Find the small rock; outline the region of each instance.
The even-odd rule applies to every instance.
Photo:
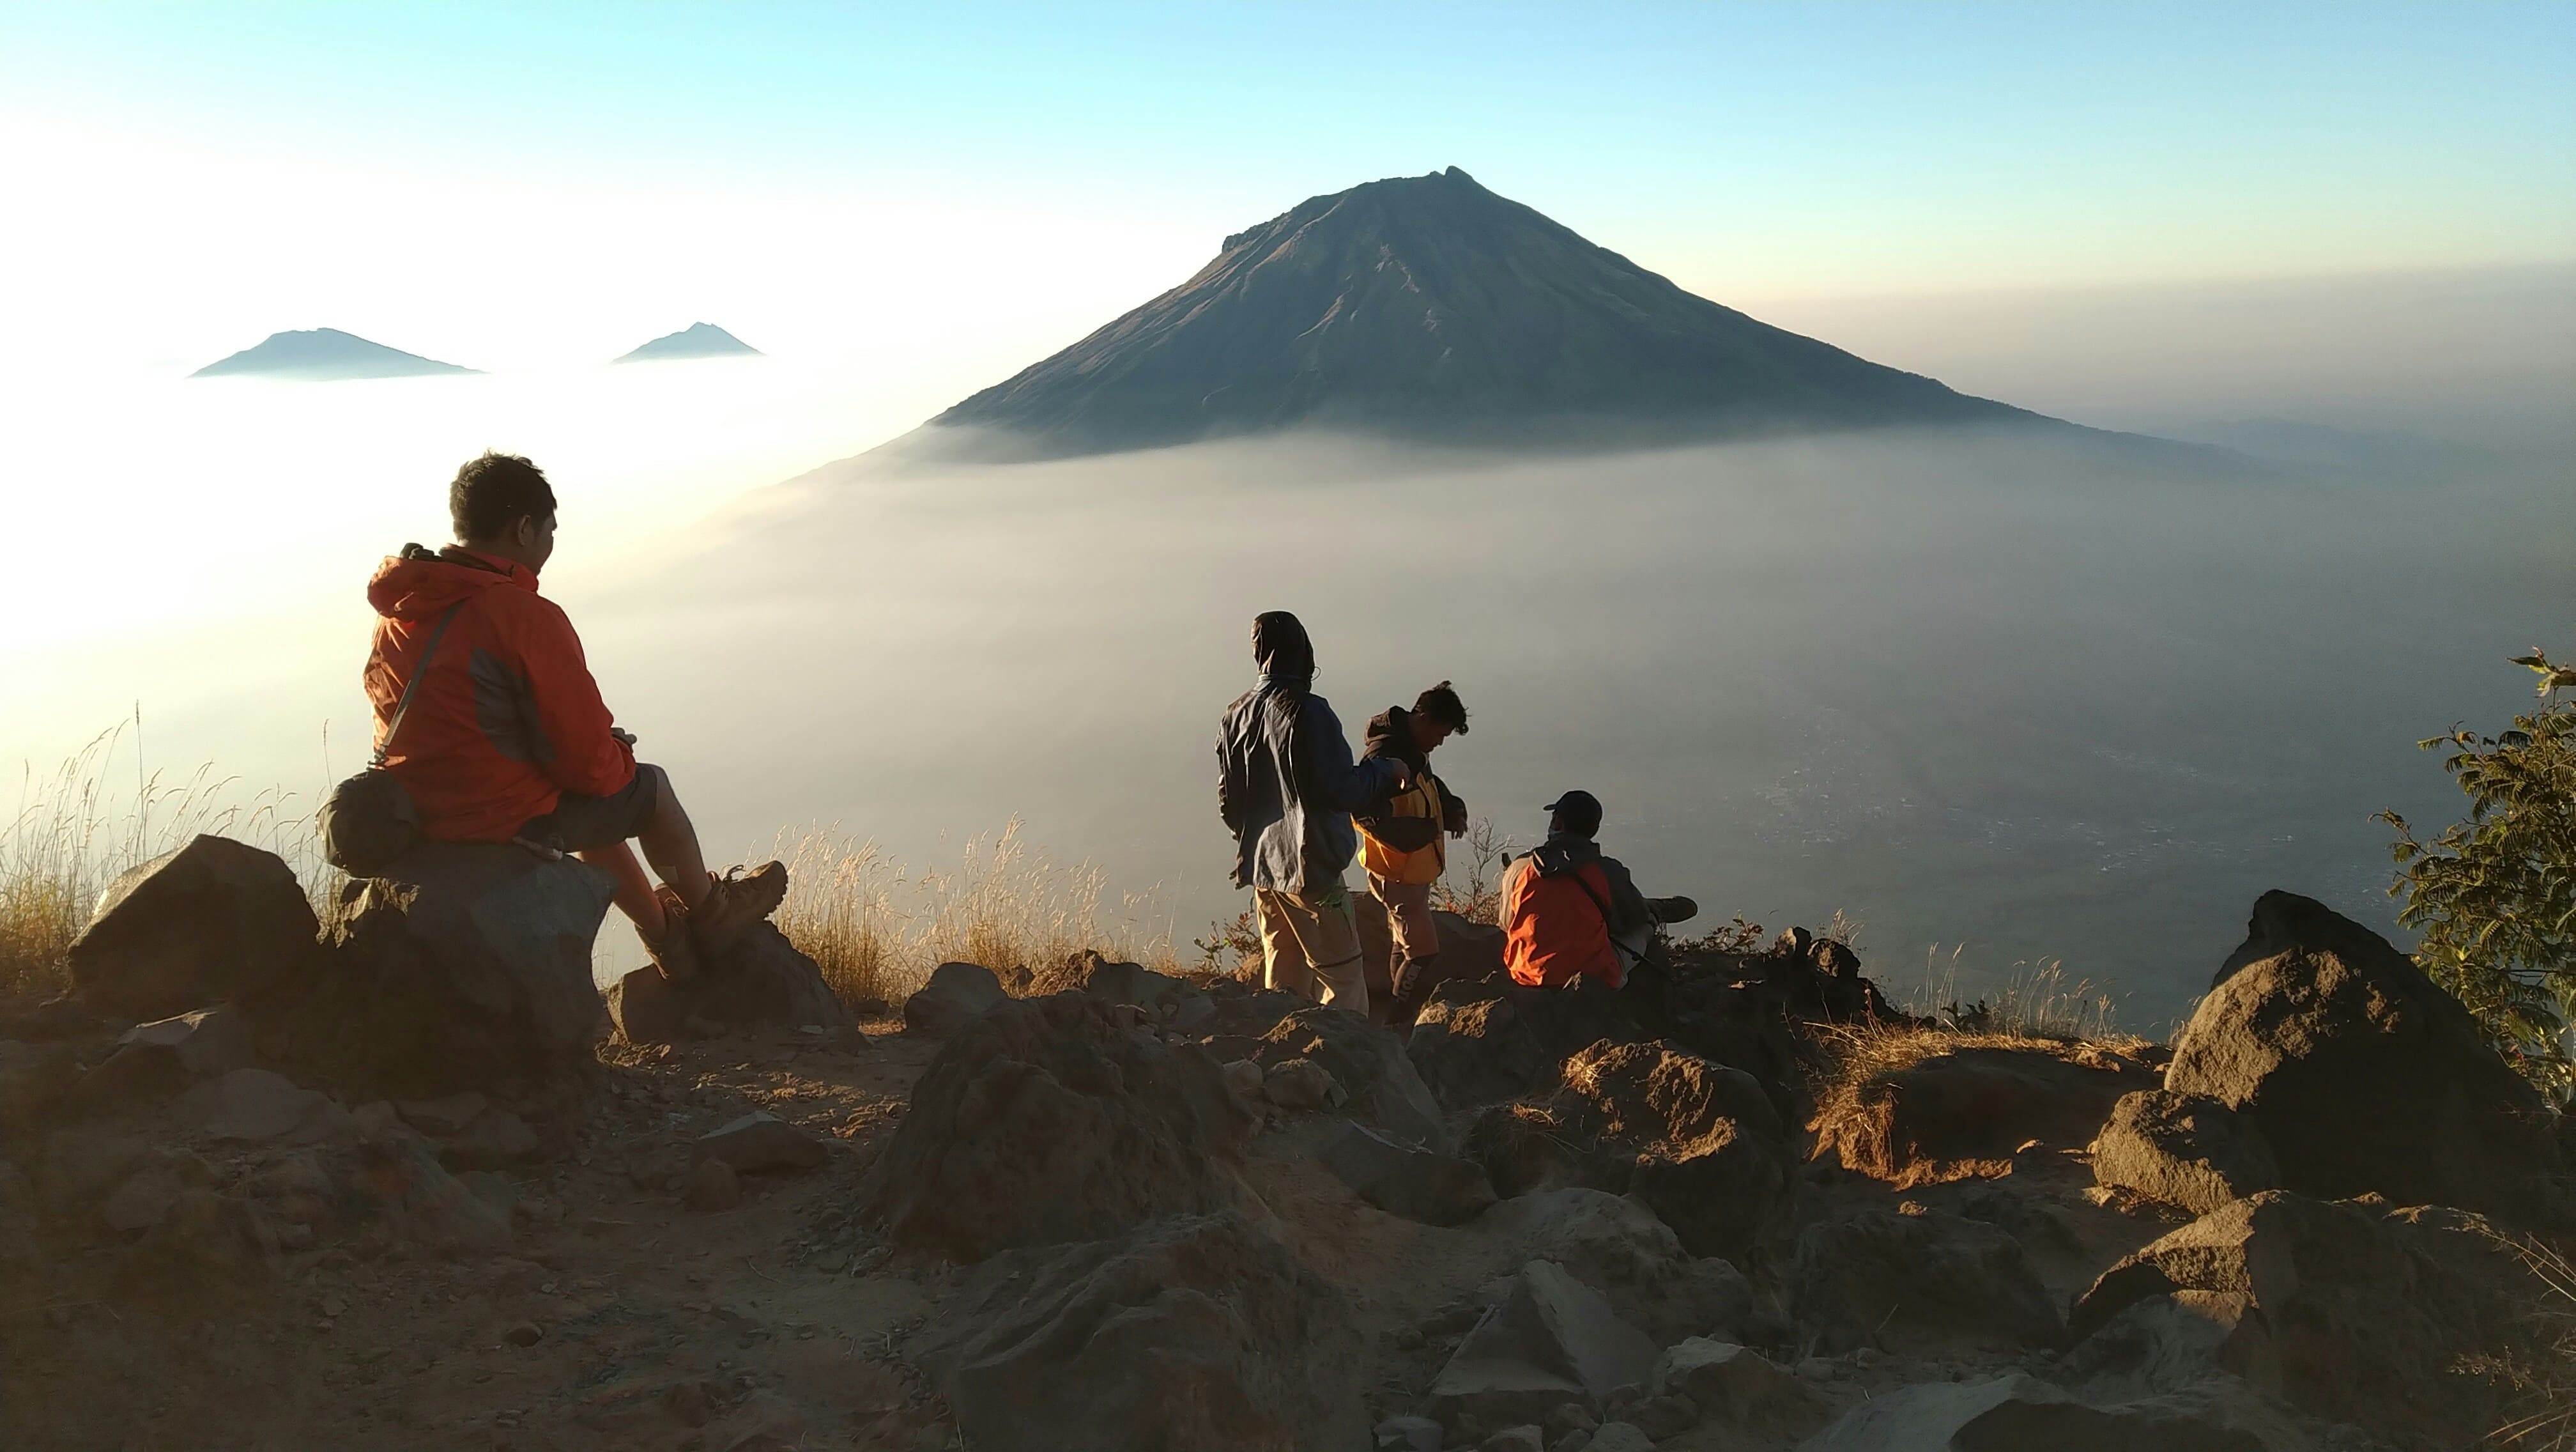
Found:
[[[266,1070],[246,1068],[232,1071],[191,1091],[181,1100],[182,1111],[202,1114],[208,1132],[217,1139],[252,1141],[272,1139],[295,1129],[330,1100],[320,1093],[298,1087],[282,1075]]]
[[[1549,1452],[1586,1452],[1594,1436],[1594,1429],[1588,1427],[1571,1430],[1562,1434],[1550,1446]]]
[[[1540,1427],[1533,1425],[1521,1425],[1499,1431],[1485,1439],[1481,1445],[1481,1452],[1547,1452]]]
[[[1443,1442],[1443,1431],[1438,1423],[1426,1417],[1407,1415],[1388,1417],[1377,1424],[1372,1435],[1376,1452],[1440,1452]]]
[[[524,1160],[536,1153],[540,1143],[534,1131],[517,1113],[494,1107],[477,1116],[462,1132],[441,1139],[438,1146],[442,1160],[453,1167],[487,1169]]]
[[[516,1184],[505,1174],[488,1170],[471,1170],[460,1172],[457,1177],[476,1197],[503,1215],[511,1215],[517,1207],[519,1196]]]
[[[692,1210],[711,1212],[728,1210],[738,1205],[741,1199],[739,1180],[732,1166],[719,1159],[707,1159],[691,1169],[685,1177],[682,1192],[684,1203]]]
[[[487,1097],[479,1092],[467,1090],[433,1099],[402,1101],[395,1106],[404,1120],[425,1133],[444,1136],[460,1133],[490,1107]]]
[[[185,1187],[179,1175],[166,1166],[154,1165],[135,1174],[109,1196],[102,1210],[102,1218],[111,1229],[121,1233],[140,1232],[160,1223],[167,1215]]]
[[[1581,1402],[1568,1401],[1557,1406],[1547,1417],[1545,1427],[1550,1434],[1560,1437],[1567,1433],[1579,1431],[1588,1433],[1598,1427],[1598,1421]]]
[[[236,1007],[226,1004],[137,1025],[119,1037],[119,1045],[147,1047],[164,1051],[192,1078],[212,1077],[251,1066],[255,1057],[252,1032],[247,1019]]]
[[[1295,1058],[1273,1065],[1264,1076],[1264,1093],[1272,1104],[1291,1111],[1317,1111],[1337,1106],[1347,1099],[1347,1093],[1330,1072],[1312,1059]]]
[[[1598,1428],[1584,1445],[1584,1452],[1653,1452],[1654,1442],[1641,1428],[1626,1422],[1609,1422]]]
[[[1223,1065],[1224,1080],[1229,1091],[1248,1105],[1258,1107],[1265,1103],[1263,1071],[1258,1064],[1248,1059],[1237,1059]]]
[[[1393,1140],[1359,1124],[1348,1124],[1320,1150],[1321,1162],[1359,1196],[1387,1213],[1433,1226],[1453,1226],[1471,1220],[1496,1203],[1496,1195],[1483,1167],[1473,1162]]]
[[[810,1170],[824,1164],[827,1151],[818,1140],[766,1111],[757,1111],[736,1119],[698,1139],[695,1152],[700,1158],[721,1160],[740,1173],[774,1169]]]
[[[1697,1426],[1701,1420],[1698,1406],[1687,1396],[1667,1393],[1648,1397],[1639,1402],[1630,1414],[1634,1424],[1654,1440],[1661,1441],[1681,1434]]]
[[[509,1344],[520,1347],[531,1347],[543,1340],[544,1330],[534,1322],[521,1322],[511,1326],[504,1336]]]
[[[974,964],[952,962],[937,966],[924,986],[905,1001],[904,1014],[907,1032],[934,1038],[946,1037],[1009,998],[997,977],[989,970]]]

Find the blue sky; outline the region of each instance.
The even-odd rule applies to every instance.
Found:
[[[2576,5],[1733,5],[1469,6],[449,5],[0,6],[2,183],[72,222],[48,239],[0,241],[0,261],[81,287],[133,277],[143,253],[82,235],[166,232],[217,249],[239,319],[210,299],[179,352],[312,292],[308,310],[346,316],[359,280],[335,281],[334,256],[376,247],[416,276],[423,230],[446,232],[447,286],[510,288],[613,246],[660,249],[640,271],[755,310],[740,274],[809,265],[791,239],[823,229],[916,234],[930,255],[853,254],[936,292],[1015,266],[1040,279],[1019,309],[1096,321],[1185,274],[1228,232],[1355,181],[1454,165],[1696,289],[1727,300],[2316,275],[2576,260]],[[149,300],[162,318],[213,292],[209,275]],[[977,270],[940,274],[940,258],[963,250]]]

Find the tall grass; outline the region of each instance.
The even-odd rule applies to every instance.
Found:
[[[2001,985],[1973,1001],[1964,1001],[1959,981],[1965,964],[1965,945],[1957,946],[1945,957],[1935,945],[1927,950],[1921,983],[1897,1001],[1910,1015],[1931,1019],[1947,1030],[1970,1034],[2065,1041],[2110,1038],[2118,1035],[2116,1005],[2110,995],[2096,991],[2088,980],[2068,976],[2061,960],[2018,961],[2011,965]]]
[[[789,866],[789,893],[775,920],[788,939],[819,964],[827,981],[845,1001],[894,1003],[911,993],[942,961],[971,961],[1007,976],[1017,968],[1041,975],[1086,949],[1177,972],[1170,922],[1153,923],[1151,894],[1123,896],[1114,912],[1104,912],[1105,880],[1088,861],[1062,865],[1028,846],[1015,819],[996,835],[969,840],[957,864],[912,874],[873,844],[822,828],[780,842],[778,854]]]
[[[215,778],[209,765],[170,780],[144,763],[139,718],[101,733],[47,776],[23,766],[18,802],[0,837],[0,996],[42,995],[68,987],[67,949],[87,924],[100,894],[123,870],[180,847],[201,833],[224,835],[267,848],[285,858],[321,909],[337,897],[338,877],[322,862],[310,812],[298,809],[291,794],[274,789],[240,799],[233,778]]]

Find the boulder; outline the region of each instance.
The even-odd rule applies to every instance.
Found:
[[[2144,1296],[2123,1306],[2058,1360],[2051,1378],[2095,1397],[2134,1398],[2188,1390],[2224,1373],[2266,1393],[2279,1394],[2285,1385],[2269,1318],[2247,1293],[2179,1290]]]
[[[1479,1452],[1547,1452],[1542,1429],[1536,1425],[1524,1424],[1494,1433],[1479,1444]]]
[[[695,1148],[696,1159],[720,1159],[737,1171],[747,1173],[774,1170],[809,1170],[821,1167],[828,1156],[824,1144],[800,1129],[763,1110],[741,1116],[698,1138]]]
[[[975,964],[952,962],[937,966],[923,987],[907,998],[904,1004],[905,1031],[931,1038],[946,1038],[1010,998],[993,972]]]
[[[1691,1258],[1672,1231],[1643,1201],[1582,1187],[1566,1187],[1507,1200],[1488,1213],[1483,1225],[1501,1238],[1519,1259],[1552,1262],[1605,1298],[1620,1319],[1646,1332],[1660,1346],[1702,1334],[1734,1338],[1746,1335],[1756,1320],[1753,1293],[1743,1273],[1721,1258]]]
[[[2230,1425],[2224,1413],[2194,1399],[2157,1399],[2105,1407],[2081,1401],[2059,1388],[2026,1375],[2017,1374],[1976,1382],[1938,1382],[1908,1387],[1870,1399],[1800,1446],[1800,1452],[2093,1452],[2266,1452],[2265,1442],[2252,1432]]]
[[[1746,1347],[1694,1336],[1667,1349],[1657,1363],[1649,1389],[1657,1395],[1677,1394],[1687,1398],[1701,1417],[1736,1430],[1774,1436],[1804,1436],[1824,1424],[1828,1415],[1825,1401],[1802,1379]]]
[[[1375,1452],[1441,1452],[1443,1444],[1443,1430],[1435,1420],[1419,1416],[1401,1415],[1387,1418],[1377,1424],[1372,1432]]]
[[[125,871],[100,896],[88,925],[68,951],[74,994],[92,1009],[149,1020],[181,1014],[303,974],[316,950],[319,922],[292,870],[276,855],[227,838],[201,834],[186,845]]]
[[[2307,898],[2274,890],[2256,902],[2245,943],[2233,954],[2177,1039],[2164,1087],[2174,1093],[2209,1096],[2249,1117],[2275,1152],[2283,1188],[2324,1199],[2378,1193],[2401,1203],[2453,1205],[2527,1224],[2550,1223],[2565,1212],[2564,1169],[2552,1121],[2538,1093],[2492,1050],[2467,1010],[2381,937]]]
[[[166,1057],[187,1079],[205,1078],[252,1066],[256,1057],[252,1028],[247,1016],[232,1005],[224,1004],[138,1025],[120,1035],[118,1059],[134,1054]]]
[[[1597,1414],[1615,1389],[1648,1381],[1656,1364],[1657,1347],[1642,1331],[1620,1319],[1602,1296],[1550,1261],[1529,1261],[1521,1267],[1504,1299],[1476,1324],[1437,1375],[1430,1393],[1435,1415],[1454,1425],[1465,1419],[1486,1427],[1544,1421],[1554,1409],[1570,1400]]]
[[[1897,1041],[1890,1061],[1857,1074],[1819,1108],[1814,1156],[1835,1155],[1845,1167],[1905,1187],[2010,1173],[2014,1155],[2031,1143],[2053,1148],[2082,1146],[2093,1139],[2122,1095],[2156,1086],[2156,1068],[2148,1057],[2101,1044],[2031,1041],[2009,1044],[1957,1043],[1952,1035],[1927,1032]]]
[[[1277,1021],[1250,1054],[1268,1073],[1281,1063],[1308,1058],[1325,1069],[1349,1097],[1341,1111],[1395,1139],[1445,1151],[1452,1148],[1441,1109],[1406,1056],[1402,1042],[1393,1033],[1348,1010],[1307,1004]]]
[[[508,844],[424,842],[403,856],[384,876],[350,883],[328,960],[306,979],[246,1004],[262,1027],[262,1048],[315,1068],[325,1079],[398,1097],[421,1097],[541,1078],[590,1059],[604,1009],[590,966],[593,943],[614,891],[610,874],[570,857],[549,862]]]
[[[1596,1429],[1583,1444],[1583,1452],[1651,1452],[1655,1444],[1645,1431],[1636,1425],[1623,1421],[1606,1422]]]
[[[1745,1262],[1765,1237],[1786,1222],[1794,1192],[1778,1121],[1767,1095],[1750,1076],[1662,1045],[1603,1042],[1569,1059],[1559,1100],[1577,1107],[1571,1117],[1597,1145],[1632,1158],[1623,1182],[1601,1186],[1635,1194],[1665,1220],[1692,1254]]]
[[[737,1172],[723,1160],[709,1159],[697,1163],[682,1176],[680,1193],[683,1203],[691,1210],[712,1213],[731,1209],[740,1203],[742,1192]]]
[[[1548,1051],[1511,997],[1490,981],[1450,980],[1437,987],[1417,1014],[1406,1048],[1407,1057],[1438,1102],[1454,1112],[1508,1100],[1547,1086],[1555,1080],[1564,1056]]]
[[[1312,1059],[1294,1058],[1270,1064],[1262,1076],[1262,1094],[1267,1103],[1292,1112],[1318,1112],[1338,1107],[1348,1101],[1348,1093],[1326,1068]]]
[[[1551,1102],[1492,1104],[1472,1113],[1460,1138],[1461,1154],[1481,1165],[1499,1195],[1509,1198],[1548,1188],[1590,1184],[1596,1180],[1615,1180],[1624,1189],[1628,1164],[1599,1164],[1577,1121],[1576,1107]]]
[[[2018,1240],[1998,1227],[1940,1211],[1865,1210],[1812,1225],[1798,1236],[1788,1286],[1793,1314],[1829,1354],[1870,1346],[1900,1354],[1937,1352],[1958,1341],[1993,1347],[2047,1348],[2057,1344],[2064,1330],[2059,1311]]]
[[[2090,1149],[2096,1183],[2200,1214],[2261,1191],[2280,1188],[2280,1172],[2270,1146],[2253,1120],[2209,1096],[2146,1089],[2122,1097]]]
[[[897,1242],[971,1263],[1006,1248],[1105,1239],[1156,1216],[1209,1213],[1234,1207],[1241,1193],[1232,1168],[1255,1127],[1254,1114],[1228,1091],[1218,1063],[1196,1044],[1166,1045],[1158,1036],[1119,1028],[1109,1006],[1075,993],[1007,1002],[971,1021],[944,1045],[914,1086],[906,1118],[860,1187],[863,1211]]]
[[[686,1013],[674,988],[658,967],[649,964],[625,973],[602,994],[616,1037],[631,1045],[678,1044],[686,1037]]]
[[[510,1219],[444,1169],[426,1144],[415,1138],[397,1135],[364,1140],[337,1158],[333,1180],[344,1197],[360,1201],[390,1237],[450,1252],[490,1253],[508,1247],[512,1234]]]
[[[824,980],[818,963],[797,949],[776,925],[765,921],[746,925],[720,953],[704,957],[698,975],[672,984],[651,966],[628,973],[606,994],[612,1022],[620,1036],[632,1044],[679,1043],[691,1017],[729,1026],[766,1025],[817,1033],[848,1049],[871,1047],[847,1008]]]
[[[923,1330],[919,1358],[972,1446],[997,1452],[1136,1452],[1224,1447],[1256,1452],[1342,1452],[1371,1442],[1361,1389],[1363,1343],[1344,1295],[1238,1213],[1156,1220],[1111,1240],[1005,1253],[978,1269]]]
[[[1361,1198],[1392,1215],[1430,1225],[1450,1227],[1474,1218],[1496,1203],[1494,1191],[1481,1167],[1470,1161],[1390,1139],[1362,1125],[1347,1124],[1325,1142],[1318,1154],[1322,1163]]]
[[[2543,1356],[2537,1282],[2490,1224],[2474,1214],[2440,1207],[2392,1209],[2383,1201],[2326,1202],[2273,1190],[2229,1204],[2152,1242],[2106,1271],[2074,1306],[2068,1329],[2082,1341],[2070,1354],[2086,1376],[2122,1372],[2171,1384],[2186,1377],[2153,1367],[2098,1340],[2116,1334],[2158,1356],[2195,1353],[2189,1341],[2120,1332],[2119,1321],[2133,1306],[2162,1297],[2216,1329],[2199,1335],[2209,1368],[2269,1381],[2259,1367],[2277,1363],[2279,1391],[2310,1415],[2360,1426],[2410,1445],[2470,1445],[2507,1419],[2512,1410],[2505,1390],[2483,1369],[2535,1363]]]

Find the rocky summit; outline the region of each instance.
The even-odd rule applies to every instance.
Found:
[[[904,1003],[843,1008],[784,934],[749,933],[684,985],[592,987],[589,952],[609,891],[596,869],[479,844],[422,849],[314,918],[282,861],[213,836],[133,870],[100,905],[64,997],[0,1010],[0,1448],[435,1448],[1111,1452],[1496,1452],[2386,1452],[2462,1448],[2571,1396],[2563,1317],[2523,1258],[2569,1230],[2555,1113],[2529,1097],[2386,943],[2310,900],[2271,894],[2176,1046],[1971,1033],[1890,1010],[1847,945],[1792,930],[1766,949],[1676,943],[1660,1012],[1620,995],[1524,989],[1501,977],[1491,926],[1445,917],[1441,982],[1413,1022],[1389,1024],[1213,972],[1161,972],[1087,952],[1056,963],[945,963]]]
[[[1109,452],[1305,426],[1408,437],[1611,444],[1817,429],[1968,423],[2070,427],[1766,324],[1694,294],[1453,168],[1425,176],[1389,179],[1318,197],[1232,237],[1197,275],[1062,351],[940,413],[931,431],[984,450],[1046,455]]]

